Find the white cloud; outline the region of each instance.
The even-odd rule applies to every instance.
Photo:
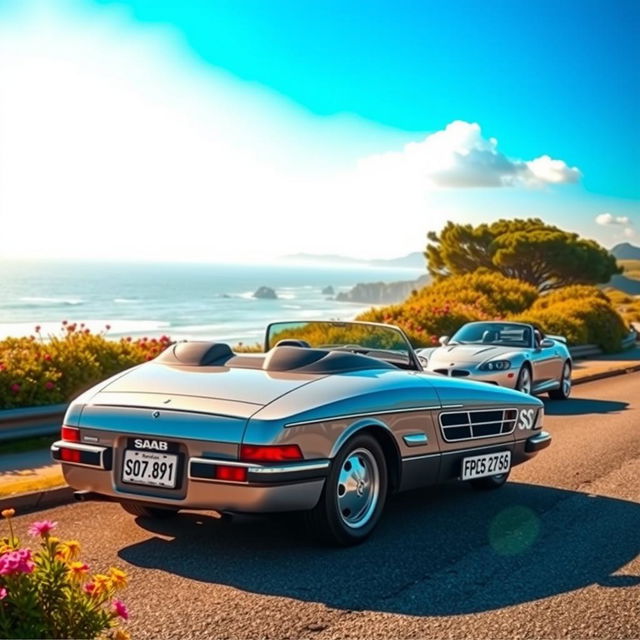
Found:
[[[545,155],[525,163],[498,152],[495,138],[483,138],[479,125],[456,121],[420,142],[407,143],[411,135],[352,117],[319,118],[261,86],[242,82],[199,61],[169,27],[135,25],[120,9],[71,0],[15,4],[25,12],[1,17],[0,28],[0,221],[3,237],[0,253],[6,257],[23,256],[217,260],[266,258],[299,251],[389,257],[421,247],[426,229],[439,229],[455,208],[455,200],[437,204],[435,192],[443,188],[533,186],[577,181],[579,171]],[[484,216],[484,211],[464,209],[457,219]],[[394,232],[389,234],[379,220],[392,221]],[[403,147],[404,151],[379,154],[377,150]],[[484,210],[495,211],[494,201]]]
[[[484,138],[479,124],[462,121],[454,121],[441,130],[426,136],[424,140],[407,144],[402,151],[380,154],[363,159],[359,165],[362,171],[377,175],[380,179],[397,180],[401,183],[414,181],[430,187],[448,188],[537,186],[577,182],[581,175],[577,167],[569,167],[564,161],[553,159],[546,154],[530,161],[510,159],[498,150],[498,141],[494,138]]]
[[[596,224],[606,227],[610,227],[614,230],[618,230],[614,233],[614,237],[620,237],[621,235],[626,238],[633,238],[636,234],[631,219],[627,216],[615,216],[607,212],[597,215],[595,219]]]
[[[626,216],[614,216],[610,213],[603,213],[596,216],[595,221],[598,225],[604,226],[615,225],[624,226],[630,224],[630,219]]]

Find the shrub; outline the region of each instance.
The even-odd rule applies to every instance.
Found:
[[[541,296],[534,302],[531,308],[533,310],[543,309],[564,301],[571,300],[582,300],[590,298],[598,299],[608,303],[610,300],[604,292],[596,287],[585,285],[571,285],[551,292]]]
[[[57,524],[49,521],[34,522],[28,532],[39,541],[39,549],[35,551],[21,545],[13,530],[11,519],[15,512],[11,508],[1,512],[9,527],[9,536],[0,541],[0,636],[4,638],[87,638],[108,637],[114,640],[126,640],[130,635],[119,626],[120,619],[128,619],[128,611],[123,602],[115,597],[116,593],[127,585],[127,574],[114,566],[105,574],[90,575],[88,566],[80,560],[80,544],[73,540],[63,542],[50,534]]]
[[[79,393],[100,381],[125,369],[154,358],[171,343],[169,337],[132,339],[123,337],[120,341],[108,340],[104,333],[93,334],[81,325],[64,322],[61,336],[51,336],[46,339],[40,334],[40,328],[36,327],[36,335],[22,338],[10,338],[0,341],[0,407],[6,409],[27,406],[36,406],[66,402]]]
[[[496,273],[477,271],[471,274],[450,277],[416,291],[402,304],[373,308],[359,315],[358,320],[390,323],[401,327],[416,347],[436,344],[439,336],[445,334],[450,335],[467,322],[499,318],[525,310],[538,298],[537,290],[532,286],[514,279],[508,278]]]
[[[621,342],[627,332],[623,319],[619,315],[606,297],[598,297],[570,298],[545,306],[539,306],[535,305],[529,310],[513,319],[526,322],[530,322],[540,325],[546,333],[564,335],[570,344],[593,344],[597,345],[607,352],[613,352],[621,349]]]

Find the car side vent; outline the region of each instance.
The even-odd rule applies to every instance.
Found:
[[[517,409],[493,409],[489,410],[442,412],[439,417],[442,435],[446,442],[493,437],[512,433],[516,427]]]

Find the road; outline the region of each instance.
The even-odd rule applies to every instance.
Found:
[[[97,571],[114,564],[127,568],[132,581],[124,596],[132,611],[130,629],[136,638],[313,638],[318,640],[352,638],[640,638],[640,372],[581,385],[568,402],[546,402],[545,428],[553,434],[553,445],[530,462],[513,470],[509,483],[497,492],[479,493],[460,483],[396,496],[388,505],[385,517],[371,540],[357,548],[337,550],[313,546],[293,518],[249,518],[229,523],[207,514],[186,513],[171,521],[156,522],[136,521],[112,503],[75,504],[40,512],[37,517],[57,520],[60,535],[80,538],[86,550],[84,559]],[[16,518],[22,532],[35,516]]]

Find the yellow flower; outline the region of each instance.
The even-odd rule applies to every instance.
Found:
[[[10,518],[14,516],[15,514],[15,509],[11,508],[7,508],[7,509],[2,510],[1,515],[5,518]]]
[[[126,587],[128,582],[128,577],[125,571],[115,567],[111,567],[108,572],[108,575],[114,588],[118,589]]]
[[[94,595],[101,595],[107,592],[112,588],[112,584],[110,579],[107,575],[101,574],[96,574],[93,579],[93,583],[95,584]]]
[[[89,570],[88,564],[81,562],[73,562],[69,564],[69,574],[72,579],[82,580]]]
[[[118,628],[116,628],[114,633],[113,636],[113,640],[131,640],[131,634],[126,631],[122,629]]]
[[[74,540],[71,540],[60,543],[58,550],[56,554],[56,557],[64,562],[74,561],[79,559],[80,553],[80,545],[78,541]]]
[[[0,543],[0,555],[6,553],[14,551],[14,547],[6,543],[2,543],[1,545]]]

